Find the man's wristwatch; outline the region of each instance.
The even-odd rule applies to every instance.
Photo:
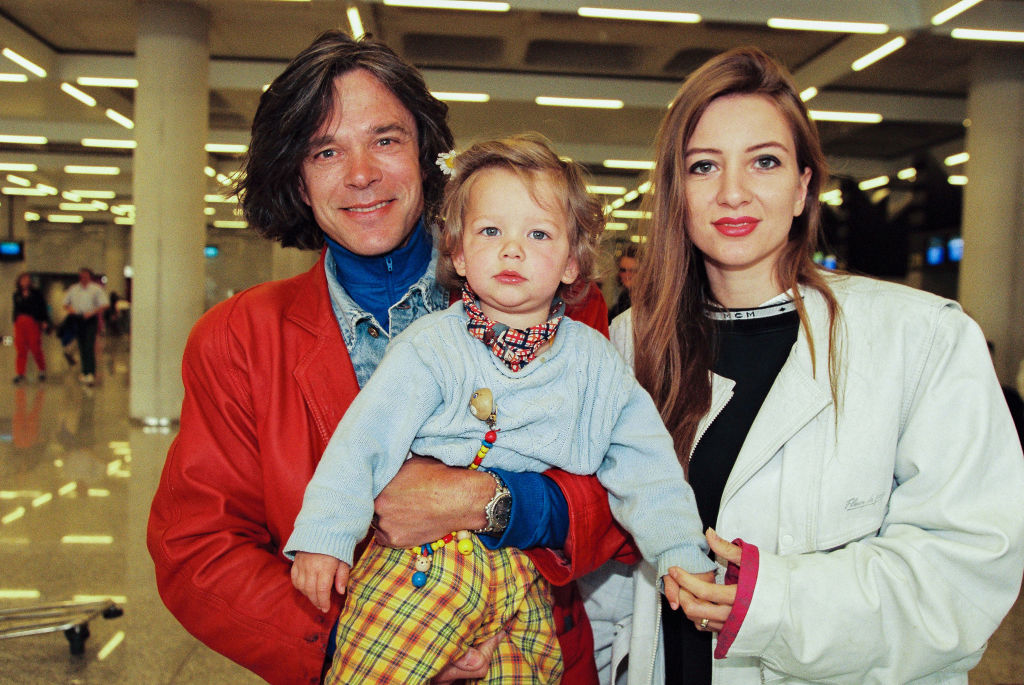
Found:
[[[479,529],[473,532],[494,535],[501,535],[506,529],[510,521],[512,499],[511,492],[499,475],[491,471],[486,471],[495,481],[496,486],[494,495],[485,508],[487,524],[484,528]]]

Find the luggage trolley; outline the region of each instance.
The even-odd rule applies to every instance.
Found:
[[[0,640],[52,632],[63,631],[69,643],[70,653],[74,655],[82,655],[89,635],[89,621],[99,616],[109,620],[123,615],[123,609],[111,599],[81,602],[62,602],[15,609],[0,609]]]

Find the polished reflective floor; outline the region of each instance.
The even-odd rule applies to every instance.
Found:
[[[0,611],[68,601],[86,602],[109,597],[125,609],[123,617],[91,619],[83,655],[73,656],[63,631],[3,639],[4,620],[0,613],[0,684],[72,683],[250,683],[262,681],[192,639],[166,611],[157,596],[144,536],[149,505],[172,434],[169,429],[139,427],[128,420],[128,341],[123,338],[101,338],[96,387],[80,386],[77,367],[68,366],[53,335],[47,337],[48,379],[39,383],[31,360],[27,382],[13,386],[15,352],[12,346],[0,346],[0,485]],[[981,664],[970,674],[971,685],[1024,685],[1024,600],[1020,600],[993,639]]]

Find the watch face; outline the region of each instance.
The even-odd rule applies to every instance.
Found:
[[[493,511],[493,522],[503,528],[507,526],[510,519],[511,501],[511,494],[506,491],[495,501]]]

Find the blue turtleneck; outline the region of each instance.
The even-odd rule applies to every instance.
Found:
[[[334,260],[337,280],[356,304],[372,315],[385,332],[389,331],[389,309],[403,297],[411,286],[419,280],[430,261],[431,255],[431,240],[422,218],[414,228],[406,244],[384,255],[372,256],[363,256],[353,253],[325,235],[326,242]]]

